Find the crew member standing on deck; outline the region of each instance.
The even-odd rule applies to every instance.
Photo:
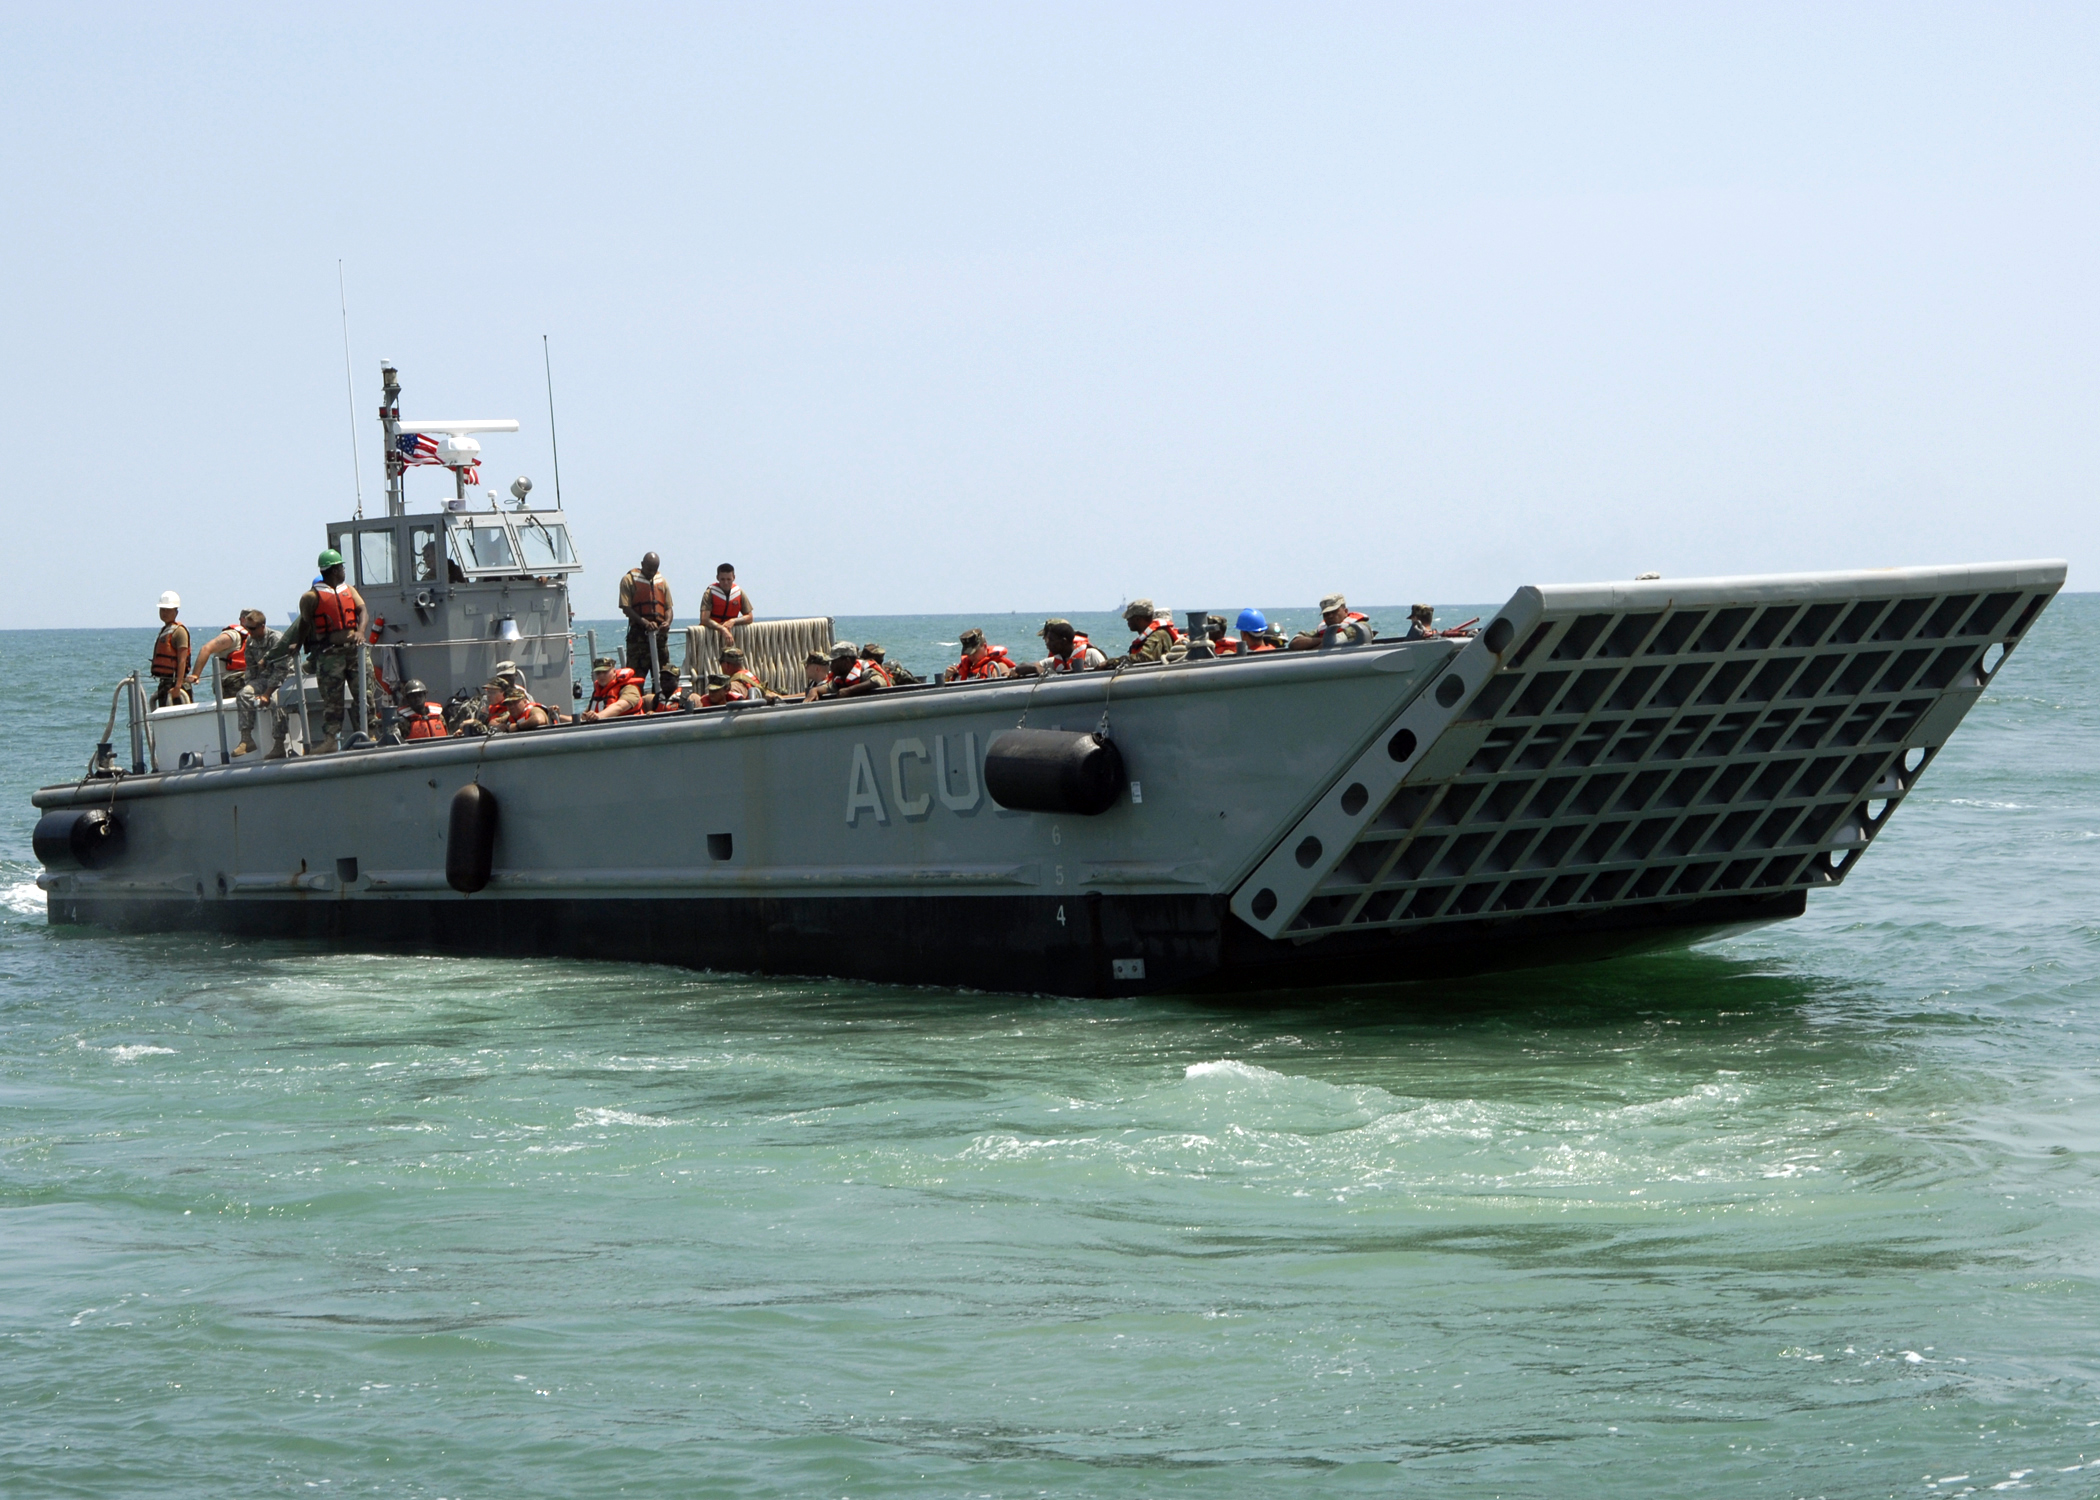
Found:
[[[715,582],[709,585],[704,595],[701,616],[701,626],[719,636],[718,645],[724,648],[734,645],[734,631],[752,622],[754,611],[750,600],[736,583],[736,574],[733,565],[725,563],[718,567]]]
[[[639,566],[624,575],[619,588],[619,609],[629,622],[627,653],[629,669],[641,675],[645,681],[653,680],[652,674],[669,664],[669,641],[674,609],[667,579],[660,571],[660,556],[652,551],[644,556]],[[651,639],[656,643],[652,662]]]
[[[298,618],[270,654],[272,658],[304,647],[313,652],[322,719],[322,735],[307,753],[324,754],[338,749],[349,683],[358,671],[358,645],[368,614],[359,592],[345,582],[347,573],[341,554],[331,547],[318,555],[319,576],[300,600]],[[364,688],[369,695],[373,686],[368,678]]]
[[[187,628],[178,622],[180,596],[172,590],[162,593],[159,602],[159,616],[162,623],[153,648],[150,671],[157,684],[152,706],[163,707],[191,702],[185,687],[190,669],[190,640]]]
[[[222,697],[237,697],[244,686],[248,650],[252,637],[259,639],[265,633],[267,617],[260,609],[248,609],[241,612],[238,620],[210,639],[197,655],[187,681],[193,687],[205,678],[211,660],[223,657]]]

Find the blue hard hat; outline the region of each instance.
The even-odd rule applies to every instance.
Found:
[[[1266,630],[1268,622],[1259,610],[1249,608],[1242,611],[1237,619],[1236,628],[1241,631],[1258,633]]]

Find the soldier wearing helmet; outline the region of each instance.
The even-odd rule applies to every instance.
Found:
[[[304,648],[311,656],[320,696],[322,734],[308,753],[329,753],[337,748],[345,714],[345,699],[357,673],[360,641],[370,615],[358,591],[346,583],[347,571],[341,554],[332,547],[321,552],[317,560],[319,575],[299,600],[298,617],[271,654],[272,658]],[[368,677],[363,690],[370,695],[376,686]]]

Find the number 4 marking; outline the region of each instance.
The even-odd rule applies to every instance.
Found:
[[[1060,905],[1057,910],[1056,917],[1057,922],[1061,925],[1066,925],[1066,913],[1063,905]]]

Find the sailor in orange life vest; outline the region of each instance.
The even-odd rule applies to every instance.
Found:
[[[1327,649],[1369,644],[1377,633],[1370,627],[1367,616],[1349,609],[1343,595],[1337,593],[1322,597],[1320,603],[1322,627],[1318,632],[1301,632],[1290,641],[1288,650]]]
[[[618,594],[619,610],[628,619],[627,662],[629,669],[643,676],[669,663],[669,635],[674,612],[668,579],[660,572],[660,556],[652,551],[644,555],[640,565],[623,576]],[[656,644],[653,663],[651,659],[650,641],[653,633]]]
[[[705,679],[705,691],[689,695],[689,703],[696,708],[715,708],[748,701],[746,694],[721,673],[709,673]]]
[[[1183,643],[1184,637],[1169,617],[1160,616],[1151,600],[1140,598],[1131,601],[1124,609],[1125,622],[1135,634],[1126,657],[1127,665],[1139,665],[1166,659],[1172,650]]]
[[[1037,662],[1019,664],[1016,675],[1052,675],[1103,669],[1107,663],[1105,655],[1066,619],[1050,618],[1039,631],[1048,654]]]
[[[887,673],[878,665],[860,660],[856,646],[849,642],[837,642],[831,647],[827,680],[817,688],[818,695],[825,698],[850,698],[868,695],[892,685]]]
[[[210,639],[197,655],[187,681],[193,687],[206,678],[210,661],[222,658],[224,663],[221,681],[222,697],[237,698],[246,682],[245,673],[251,634],[259,639],[267,633],[267,616],[259,609],[242,610],[236,623],[229,625]]]
[[[769,692],[757,675],[748,669],[741,647],[729,646],[720,651],[720,661],[723,673],[732,688],[748,701],[761,702],[778,702],[778,695]]]
[[[160,595],[158,612],[162,624],[153,646],[150,675],[158,682],[152,706],[163,707],[191,702],[191,698],[184,685],[189,681],[190,659],[190,640],[187,628],[178,622],[180,603],[179,595],[171,590]]]
[[[619,667],[611,656],[600,656],[593,665],[593,691],[586,711],[579,716],[583,721],[593,722],[642,713],[642,697],[640,679],[631,669]]]
[[[958,663],[942,673],[943,682],[957,682],[1001,678],[1014,675],[1017,669],[1005,646],[989,645],[982,629],[972,628],[963,632],[959,643],[963,654]]]
[[[726,563],[718,566],[715,582],[708,587],[703,598],[701,626],[719,637],[719,645],[726,648],[734,643],[734,631],[751,622],[754,617],[754,611],[750,600],[737,584],[734,566]]]
[[[322,717],[322,736],[307,752],[316,754],[335,751],[344,720],[346,692],[358,673],[358,640],[370,616],[359,593],[345,583],[347,572],[341,554],[332,548],[324,550],[316,560],[321,574],[300,600],[298,618],[269,654],[269,660],[305,648],[313,653]],[[363,688],[369,696],[375,686],[368,676]]]
[[[682,712],[686,706],[679,692],[680,674],[676,668],[665,668],[659,674],[655,690],[644,694],[642,700],[643,712],[652,714]]]
[[[1272,631],[1264,615],[1258,610],[1250,608],[1242,610],[1235,623],[1240,632],[1241,654],[1255,654],[1281,649],[1280,635]]]
[[[408,679],[400,687],[402,736],[407,741],[447,738],[448,734],[442,707],[430,702],[427,686],[419,679]]]
[[[491,709],[490,732],[519,732],[548,726],[553,722],[549,711],[532,699],[523,682],[514,681],[507,685],[504,703],[500,710]]]
[[[1240,639],[1229,634],[1227,621],[1221,616],[1206,615],[1205,634],[1217,656],[1241,655],[1243,647]]]

